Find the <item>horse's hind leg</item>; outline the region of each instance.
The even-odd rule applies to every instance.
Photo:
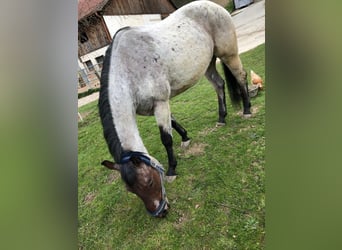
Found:
[[[173,127],[182,138],[182,140],[181,147],[185,148],[186,147],[190,144],[190,139],[187,135],[187,131],[177,122],[173,116],[174,115],[171,115],[171,119],[172,129]]]
[[[250,106],[251,108],[250,100],[248,92],[247,73],[243,68],[239,55],[231,56],[224,58],[226,57],[221,58],[224,71],[227,82],[228,88],[230,95],[231,101],[232,99],[233,104],[239,104],[242,97],[243,109],[243,113],[245,117],[251,116]]]
[[[225,118],[227,115],[226,102],[224,86],[225,82],[224,81],[218,73],[216,69],[216,57],[214,56],[211,61],[207,70],[205,74],[206,78],[211,82],[214,87],[217,94],[218,100],[219,115],[218,124],[220,125],[224,125],[225,123]]]
[[[155,119],[156,117],[157,124],[159,127],[161,140],[167,152],[168,160],[168,169],[166,175],[168,181],[170,182],[174,180],[176,176],[176,171],[175,171],[177,164],[176,158],[175,158],[173,150],[172,128],[171,121],[171,115],[170,111],[169,102],[167,101],[159,101],[155,103],[154,111]]]

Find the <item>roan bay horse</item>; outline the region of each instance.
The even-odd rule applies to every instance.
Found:
[[[216,70],[216,58],[220,58],[223,66],[231,101],[235,104],[243,103],[243,113],[247,116],[251,116],[247,84],[247,75],[240,61],[235,29],[230,14],[222,7],[209,1],[194,1],[177,10],[164,20],[156,24],[139,27],[126,27],[119,30],[115,35],[111,44],[106,52],[101,78],[101,85],[99,103],[99,110],[105,139],[108,145],[109,150],[116,163],[106,160],[101,163],[108,168],[120,171],[123,180],[128,190],[134,193],[142,199],[148,212],[154,217],[165,217],[169,208],[163,181],[164,170],[161,164],[148,153],[139,134],[135,115],[154,115],[160,131],[161,140],[166,149],[168,158],[168,168],[166,176],[175,179],[177,162],[173,152],[172,127],[180,134],[185,145],[190,141],[185,130],[171,115],[169,99],[183,92],[192,86],[204,75],[213,85],[218,97],[219,116],[218,123],[224,124],[227,113],[224,87],[225,83]]]

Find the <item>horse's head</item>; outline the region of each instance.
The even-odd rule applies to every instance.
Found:
[[[158,162],[149,158],[144,155],[136,156],[132,155],[122,160],[120,164],[114,163],[106,160],[100,163],[110,169],[116,170],[120,171],[122,178],[126,184],[127,190],[135,194],[142,199],[149,214],[155,217],[165,217],[167,213],[169,208],[169,204],[166,195],[163,182],[163,175],[164,170]]]

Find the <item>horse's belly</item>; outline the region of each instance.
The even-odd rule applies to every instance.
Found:
[[[201,53],[202,58],[192,58],[190,57],[185,59],[176,66],[170,73],[171,97],[175,96],[185,91],[190,88],[197,83],[200,78],[204,75],[207,69],[212,58],[212,53]]]
[[[154,102],[152,97],[149,97],[145,98],[140,98],[136,107],[136,113],[140,115],[146,116],[150,116],[154,114]]]
[[[183,84],[179,83],[180,84],[175,84],[171,85],[171,97],[177,96],[177,95],[182,93],[196,84],[199,79],[197,80],[195,80],[188,83],[184,83],[183,81]]]

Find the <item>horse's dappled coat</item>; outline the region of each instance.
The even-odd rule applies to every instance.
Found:
[[[224,81],[216,71],[216,57],[220,58],[223,63],[225,75],[230,81],[228,85],[232,101],[239,102],[242,97],[244,109],[244,114],[250,114],[250,106],[247,88],[246,73],[243,69],[238,53],[237,41],[234,26],[229,14],[224,8],[209,1],[195,1],[179,9],[162,21],[156,24],[147,26],[123,28],[116,33],[106,53],[101,79],[101,87],[99,103],[100,116],[104,130],[104,136],[107,142],[109,150],[116,162],[120,164],[123,155],[132,152],[138,152],[151,158],[139,134],[136,118],[136,114],[147,115],[154,115],[160,130],[161,140],[167,151],[169,166],[167,175],[174,176],[177,163],[173,152],[172,133],[172,125],[182,136],[183,140],[188,140],[185,129],[180,126],[171,116],[169,99],[183,92],[193,86],[204,74],[213,85],[218,97],[219,111],[219,122],[224,124],[227,112],[224,88]],[[132,158],[133,165],[140,166],[145,164]],[[137,182],[143,185],[144,180],[137,178]],[[139,177],[139,168],[137,168],[135,174]],[[121,169],[126,164],[121,164]],[[139,195],[144,200],[145,206],[147,202]]]

